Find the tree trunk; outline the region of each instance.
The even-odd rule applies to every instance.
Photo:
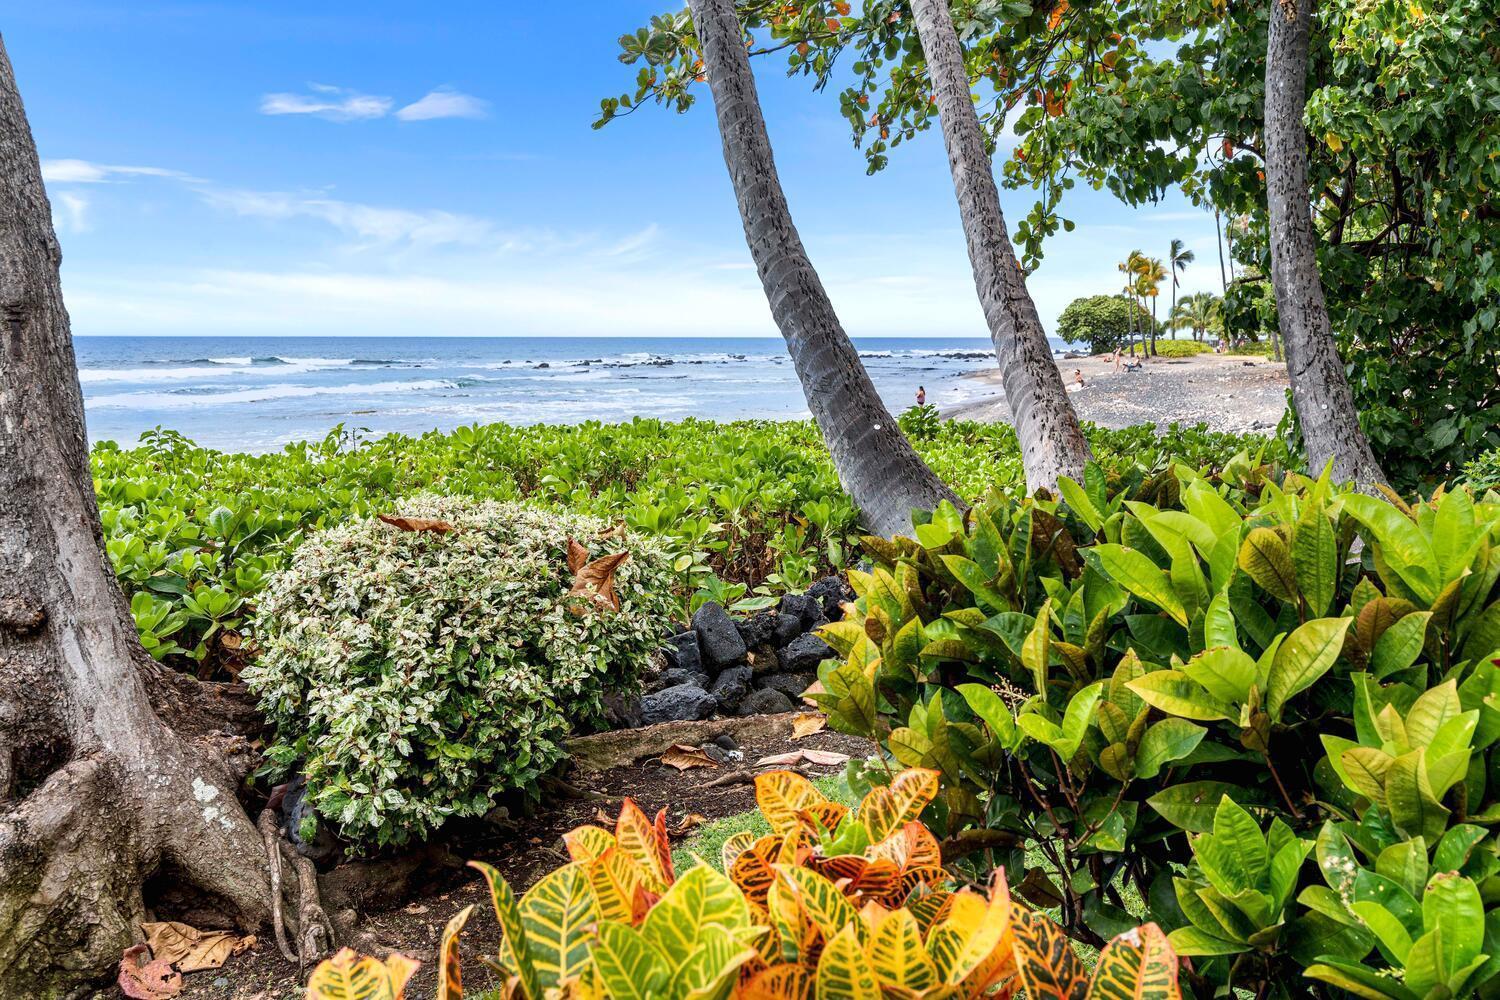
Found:
[[[89,467],[81,395],[59,279],[60,256],[35,149],[4,45],[0,41],[0,997],[72,995],[113,971],[153,901],[147,882],[155,876],[198,892],[245,929],[256,927],[270,910],[261,839],[237,802],[222,750],[223,720],[234,709],[216,688],[163,674],[141,647],[121,591],[107,562]]]
[[[1028,489],[1054,489],[1060,476],[1080,479],[1090,452],[1008,236],[989,157],[973,102],[960,44],[945,0],[913,0],[912,11],[933,87],[978,295],[990,332],[1021,448]]]
[[[747,240],[775,321],[784,338],[812,414],[828,448],[843,487],[860,508],[867,527],[884,536],[910,532],[912,508],[929,510],[945,499],[958,503],[958,497],[927,467],[884,406],[842,326],[801,241],[780,184],[733,0],[693,0],[689,3],[714,103],[726,161]]]
[[[1318,267],[1308,188],[1307,137],[1304,121],[1312,0],[1271,0],[1265,88],[1265,169],[1268,197],[1272,275],[1280,329],[1295,406],[1309,460],[1309,472],[1316,476],[1331,459],[1335,479],[1367,487],[1386,481],[1360,425],[1352,393],[1333,338]]]
[[[1151,316],[1152,324],[1150,338],[1150,356],[1157,356],[1157,348],[1156,344],[1158,327],[1157,314],[1157,299],[1153,295],[1152,300]]]

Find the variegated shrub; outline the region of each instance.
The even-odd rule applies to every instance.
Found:
[[[573,727],[594,721],[607,690],[630,687],[656,647],[664,623],[673,611],[671,565],[660,541],[612,529],[607,522],[506,503],[426,496],[402,504],[398,513],[450,521],[456,531],[407,531],[372,518],[352,521],[310,537],[272,582],[261,601],[262,658],[245,675],[278,733],[268,755],[279,765],[302,767],[316,811],[355,844],[383,845],[423,838],[452,816],[481,816],[507,791],[526,788],[561,757],[560,740]],[[613,583],[620,610],[592,608],[570,596],[569,537],[598,553],[629,552]]]

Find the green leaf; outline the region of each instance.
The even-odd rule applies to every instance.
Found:
[[[1446,828],[1450,811],[1440,803],[1434,794],[1428,780],[1424,749],[1419,748],[1394,759],[1386,778],[1387,804],[1397,831],[1408,837],[1422,837],[1429,843],[1437,843]]]
[[[1158,567],[1140,550],[1117,544],[1103,544],[1089,550],[1097,555],[1105,573],[1132,594],[1161,608],[1179,624],[1185,627],[1189,624],[1186,611],[1167,574]]]
[[[1205,728],[1179,718],[1168,718],[1160,721],[1150,726],[1142,737],[1133,763],[1133,775],[1138,778],[1149,779],[1157,777],[1164,765],[1185,757],[1197,747],[1207,732]]]
[[[1272,664],[1267,691],[1267,711],[1273,720],[1279,720],[1282,708],[1289,699],[1312,685],[1331,668],[1341,652],[1344,637],[1353,620],[1348,618],[1325,618],[1309,621],[1291,633],[1281,645]]]
[[[1257,665],[1255,660],[1238,648],[1221,646],[1204,650],[1181,668],[1183,672],[1201,685],[1214,697],[1231,704],[1244,704],[1248,702],[1250,689],[1257,679]]]
[[[1019,743],[1015,719],[1011,711],[998,694],[987,686],[975,683],[959,684],[956,689],[971,709],[988,727],[1002,746],[1013,751]]]
[[[1154,707],[1175,716],[1203,721],[1231,720],[1236,716],[1231,705],[1216,698],[1185,673],[1175,670],[1163,670],[1150,673],[1127,683],[1126,687]]]
[[[1325,615],[1333,601],[1338,577],[1337,554],[1337,542],[1329,519],[1319,510],[1309,503],[1294,531],[1291,549],[1291,556],[1298,588],[1306,601],[1310,613],[1315,616]]]
[[[1432,616],[1431,612],[1417,612],[1403,616],[1387,629],[1377,641],[1371,655],[1369,668],[1376,678],[1382,680],[1411,666],[1422,650],[1428,624]]]
[[[1215,813],[1221,799],[1233,790],[1233,786],[1221,781],[1204,780],[1188,782],[1170,786],[1150,797],[1146,803],[1175,826],[1193,833],[1209,833],[1212,829]]]
[[[1436,597],[1441,583],[1436,554],[1432,545],[1414,522],[1384,500],[1361,494],[1352,494],[1344,497],[1344,508],[1370,531],[1384,558],[1405,584],[1426,604],[1430,605]]]

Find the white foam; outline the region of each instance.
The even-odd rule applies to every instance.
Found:
[[[90,408],[160,409],[183,409],[330,395],[383,395],[392,393],[430,391],[460,388],[457,383],[450,380],[428,379],[400,382],[359,383],[322,386],[279,384],[219,392],[130,392],[88,398],[87,403]]]

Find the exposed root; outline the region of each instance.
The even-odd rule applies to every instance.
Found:
[[[300,855],[281,835],[278,814],[268,807],[260,813],[257,824],[265,848],[270,879],[272,920],[277,947],[288,962],[296,962],[301,970],[331,952],[337,935],[321,904],[315,866],[311,860]],[[295,929],[296,948],[288,941],[282,879],[283,858],[290,864],[296,876],[298,905]]]
[[[280,836],[276,813],[267,808],[261,812],[257,824],[266,851],[271,890],[270,894],[274,935],[277,947],[288,962],[298,962],[298,956],[291,948],[286,937],[283,905]]]

